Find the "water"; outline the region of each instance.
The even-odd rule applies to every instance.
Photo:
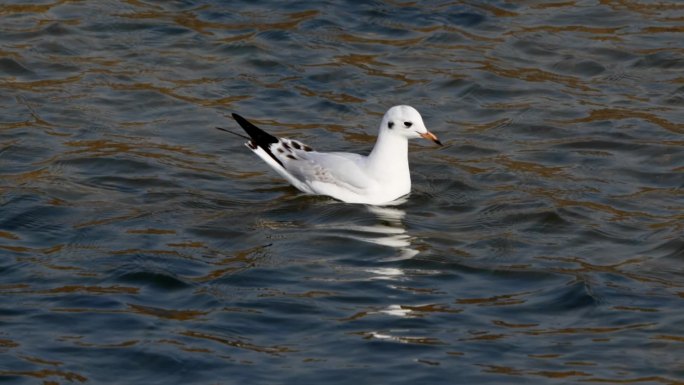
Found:
[[[676,384],[684,383],[684,276],[681,262],[684,255],[684,5],[675,1],[654,2],[626,0],[547,2],[330,2],[72,1],[3,2],[0,11],[0,381],[7,383],[345,384],[352,383],[427,384],[601,383]],[[369,151],[384,110],[402,102],[421,110],[427,127],[447,144],[441,149],[426,142],[411,144],[413,192],[403,205],[383,208],[344,204],[325,198],[304,196],[286,185],[234,137],[213,129],[218,126],[236,127],[229,114],[237,111],[278,135],[295,136],[321,150]]]

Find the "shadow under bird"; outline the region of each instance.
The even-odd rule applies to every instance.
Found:
[[[319,152],[298,141],[286,138],[278,138],[260,129],[238,114],[232,113],[233,117],[249,136],[246,146],[262,159],[281,176],[303,193],[329,196],[344,202],[377,205],[388,204],[408,194],[411,189],[411,181],[408,159],[408,139],[423,137],[441,145],[439,139],[426,128],[419,112],[411,106],[399,105],[390,108],[382,118],[376,143],[373,149],[368,156],[344,152]]]

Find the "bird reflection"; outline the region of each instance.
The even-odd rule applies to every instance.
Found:
[[[366,210],[369,215],[365,215],[361,212],[356,212],[355,220],[333,223],[328,222],[324,225],[317,225],[334,232],[344,238],[359,242],[382,246],[385,250],[380,257],[368,259],[347,265],[344,269],[349,275],[337,277],[347,282],[352,281],[383,281],[388,288],[403,292],[409,284],[399,285],[398,282],[407,282],[412,280],[411,273],[403,268],[403,261],[413,259],[420,251],[412,246],[418,238],[409,234],[404,223],[407,213],[398,205],[390,206],[355,206],[359,211]],[[371,306],[360,311],[347,319],[352,320],[374,314],[381,314],[397,317],[411,317],[416,316],[415,310],[410,306],[392,302],[377,306]],[[396,338],[385,333],[376,334],[372,332],[368,338]],[[358,224],[361,220],[366,224]]]
[[[372,267],[363,266],[363,271],[371,274],[371,279],[380,280],[395,280],[402,279],[405,275],[405,271],[399,266],[395,262],[414,258],[420,251],[412,247],[416,238],[408,234],[403,221],[406,216],[406,212],[397,206],[355,206],[360,209],[364,208],[375,218],[368,224],[359,224],[354,221],[346,221],[342,223],[328,223],[317,227],[333,230],[342,237],[353,240],[382,246],[387,248],[392,252],[386,253],[374,260],[376,266]]]
[[[406,215],[405,211],[397,207],[377,206],[367,206],[368,210],[377,216],[381,221],[377,224],[373,226],[361,226],[360,231],[377,234],[380,236],[368,237],[360,237],[361,240],[368,242],[393,248],[397,251],[397,255],[384,259],[384,261],[394,261],[410,259],[417,255],[419,251],[411,247],[413,238],[406,231],[403,221]],[[388,275],[394,275],[390,271]],[[388,269],[392,271],[398,269]]]
[[[377,216],[380,221],[375,226],[366,226],[363,230],[381,235],[376,237],[363,237],[365,241],[394,248],[397,252],[394,256],[382,259],[383,262],[399,261],[413,258],[420,252],[410,246],[413,239],[406,231],[403,221],[407,213],[396,206],[392,207],[367,206],[368,210],[372,213]],[[367,269],[368,273],[372,274],[372,279],[379,280],[388,280],[392,281],[406,279],[404,270],[397,267],[378,267]],[[374,312],[399,317],[411,317],[412,310],[397,304],[391,304],[383,308],[378,309]],[[386,339],[384,338],[394,339],[394,337],[389,335],[382,335],[375,333],[372,338]]]

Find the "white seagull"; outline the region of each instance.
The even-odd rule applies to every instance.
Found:
[[[409,193],[411,189],[411,181],[408,160],[408,139],[423,137],[441,145],[439,139],[426,129],[421,116],[415,108],[405,105],[398,105],[390,108],[384,115],[380,125],[376,144],[368,156],[343,152],[317,152],[310,147],[296,140],[275,137],[257,127],[238,114],[232,113],[233,117],[249,136],[246,146],[262,159],[281,176],[298,189],[307,194],[326,195],[344,202],[377,205],[387,204]]]

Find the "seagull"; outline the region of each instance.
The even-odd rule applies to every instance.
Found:
[[[411,180],[408,161],[408,139],[423,137],[442,145],[437,136],[427,130],[420,114],[415,108],[407,105],[399,105],[390,108],[383,116],[375,146],[368,156],[344,152],[319,152],[297,140],[276,137],[264,131],[236,113],[231,115],[250,137],[230,132],[250,140],[244,144],[250,149],[282,177],[299,190],[308,194],[329,196],[338,200],[349,203],[376,205],[388,204],[408,194],[411,189]]]

